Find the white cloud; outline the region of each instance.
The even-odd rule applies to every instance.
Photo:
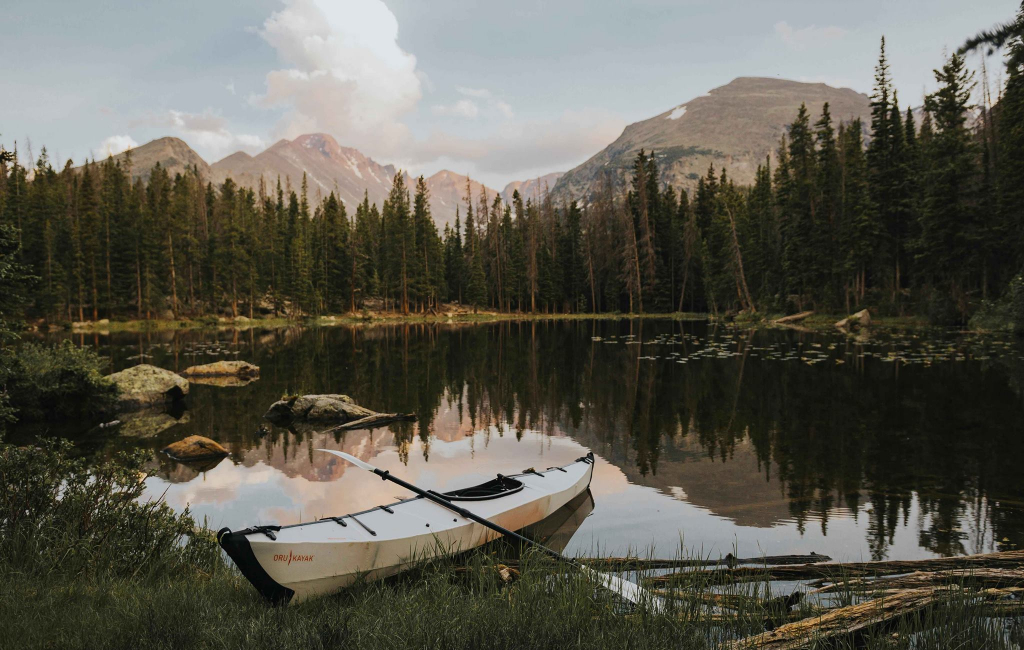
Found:
[[[232,95],[236,95],[236,89],[234,84],[233,81],[226,84],[225,89]]]
[[[457,117],[472,119],[485,115],[510,121],[514,116],[514,111],[508,103],[498,98],[488,89],[457,86],[456,90],[459,94],[473,99],[460,99],[450,105],[435,105],[432,109],[432,113],[437,116]],[[482,102],[484,107],[480,108]]]
[[[268,18],[258,34],[276,50],[286,67],[266,74],[266,93],[256,98],[258,104],[267,107],[284,107],[288,109],[277,128],[277,136],[289,138],[312,131],[327,131],[346,144],[380,156],[396,155],[409,139],[408,129],[400,119],[416,108],[422,93],[415,57],[402,50],[397,43],[398,26],[396,18],[381,0],[351,0],[344,2],[325,0],[285,0],[285,7]]]
[[[471,97],[486,99],[492,96],[490,91],[486,89],[477,89],[459,86],[455,89],[461,94]]]
[[[439,116],[456,116],[470,119],[474,119],[478,116],[480,111],[479,107],[475,102],[465,99],[461,99],[450,105],[437,105],[432,108],[433,114]]]
[[[798,29],[791,26],[785,21],[779,21],[774,26],[775,34],[788,46],[793,50],[800,51],[822,47],[842,38],[846,34],[846,30],[837,26],[821,26],[811,25]]]
[[[128,135],[113,135],[103,140],[97,148],[93,150],[93,155],[96,160],[100,160],[108,158],[109,156],[116,155],[128,149],[139,146],[137,142]]]
[[[511,119],[514,117],[512,107],[504,101],[497,100],[494,104],[495,108],[501,115],[507,119]]]

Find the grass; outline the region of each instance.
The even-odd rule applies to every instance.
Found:
[[[224,566],[206,574],[152,576],[133,579],[104,576],[72,577],[59,573],[41,577],[25,574],[8,565],[0,567],[0,638],[15,641],[11,648],[124,649],[258,648],[315,650],[323,648],[630,648],[723,648],[731,640],[761,631],[769,613],[752,605],[729,617],[714,616],[694,595],[712,586],[687,586],[691,598],[675,601],[666,614],[625,613],[576,572],[559,568],[540,558],[524,567],[521,579],[510,585],[501,582],[488,559],[479,553],[470,558],[471,571],[455,561],[438,561],[397,579],[353,587],[340,593],[289,607],[269,607],[238,574]],[[952,600],[944,606],[901,621],[887,629],[861,639],[856,647],[933,649],[946,648],[1009,650],[1024,640],[1020,622],[988,618],[966,599]],[[852,639],[831,646],[853,649]]]
[[[364,584],[290,607],[272,607],[223,559],[211,535],[184,513],[175,513],[163,503],[139,501],[143,488],[139,473],[146,455],[125,455],[114,460],[88,461],[73,457],[68,442],[45,442],[35,449],[0,443],[0,646],[19,649],[172,650],[244,648],[314,650],[330,648],[418,648],[699,649],[727,648],[730,641],[760,632],[787,616],[767,599],[768,583],[755,581],[725,585],[712,573],[675,586],[664,612],[627,608],[596,587],[578,570],[534,552],[519,559],[517,578],[506,582],[497,569],[493,547],[460,556],[435,560],[388,580]],[[952,596],[948,602],[858,641],[866,648],[911,648],[929,650],[951,647],[1002,650],[1019,649],[1023,637],[1021,620],[991,618],[968,598]],[[710,605],[715,593],[740,603],[727,615]],[[854,648],[854,639],[845,639],[836,646]]]

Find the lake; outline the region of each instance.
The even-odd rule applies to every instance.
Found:
[[[1024,347],[1011,337],[968,335],[946,331],[873,332],[865,337],[716,325],[698,320],[520,320],[485,324],[423,324],[63,335],[108,357],[113,371],[144,361],[175,370],[223,359],[249,360],[262,368],[259,380],[242,386],[193,385],[183,408],[167,413],[125,417],[121,429],[82,431],[54,425],[15,430],[15,441],[41,434],[77,436],[82,453],[102,455],[138,448],[151,452],[154,475],[147,480],[147,493],[193,514],[212,528],[291,523],[361,510],[405,496],[400,489],[315,450],[318,446],[344,450],[426,488],[452,489],[528,468],[566,464],[591,449],[598,458],[592,485],[594,508],[569,542],[569,553],[674,556],[681,546],[702,555],[823,553],[837,560],[902,559],[1024,548]],[[329,434],[269,426],[262,413],[285,394],[344,393],[375,411],[416,413],[418,419],[376,430]],[[191,433],[211,437],[230,449],[231,456],[211,466],[194,467],[170,461],[158,450]]]

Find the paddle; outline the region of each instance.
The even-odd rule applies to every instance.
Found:
[[[660,602],[636,584],[618,577],[598,572],[539,543],[481,517],[451,502],[438,493],[420,488],[392,475],[389,471],[379,469],[344,452],[326,449],[317,449],[335,455],[365,470],[373,472],[384,480],[389,480],[420,496],[429,500],[465,518],[480,524],[499,533],[504,536],[534,547],[552,557],[569,564],[583,572],[588,578],[633,603],[639,604],[645,602],[656,609],[660,609]]]

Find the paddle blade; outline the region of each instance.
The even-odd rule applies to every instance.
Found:
[[[580,566],[584,573],[593,581],[632,603],[645,606],[658,613],[664,609],[664,602],[635,583],[609,574],[596,571],[584,566]]]
[[[349,454],[340,451],[327,449],[317,449],[317,450],[335,455],[367,471],[375,471],[375,467]]]

